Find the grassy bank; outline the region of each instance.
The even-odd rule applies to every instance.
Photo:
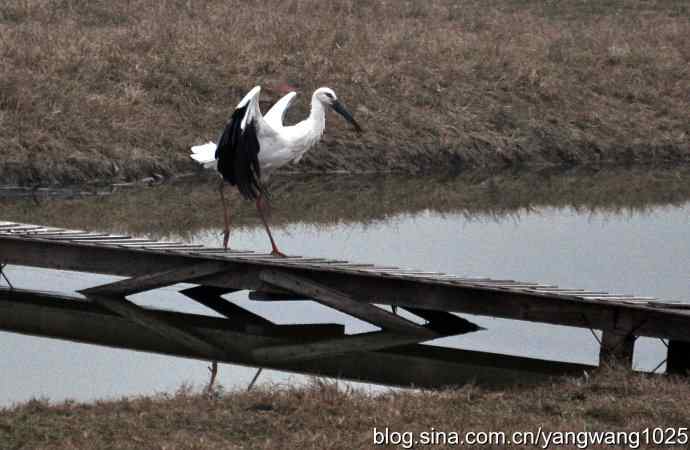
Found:
[[[468,431],[482,432],[503,431],[508,436],[515,431],[547,432],[562,431],[622,431],[639,432],[648,427],[687,427],[690,417],[686,401],[690,396],[690,385],[687,380],[635,375],[615,370],[605,370],[589,378],[557,380],[550,384],[534,387],[519,387],[506,391],[492,391],[470,386],[459,389],[434,392],[397,391],[380,394],[369,394],[317,381],[306,387],[285,387],[263,388],[250,392],[219,393],[211,398],[182,390],[175,394],[97,402],[89,404],[69,402],[53,405],[36,400],[0,411],[0,448],[25,449],[276,449],[296,448],[313,449],[352,449],[383,448],[373,446],[373,428],[416,433],[433,430],[462,433]],[[480,448],[508,448],[504,445],[487,445]],[[654,447],[641,441],[640,448]],[[451,448],[440,445],[422,448]],[[578,448],[572,445],[550,448]]]
[[[25,0],[0,4],[0,184],[47,184],[137,178],[192,170],[187,147],[216,137],[237,100],[254,84],[264,84],[266,105],[278,98],[285,82],[304,93],[288,120],[294,121],[306,112],[310,90],[324,84],[334,88],[368,131],[355,137],[341,121],[331,116],[325,142],[306,157],[297,169],[307,171],[404,171],[459,170],[468,167],[667,161],[690,161],[690,111],[688,104],[690,69],[690,9],[684,0],[621,0],[544,2],[540,0],[443,0],[392,2],[369,0],[254,2],[215,0],[164,0],[94,1]]]

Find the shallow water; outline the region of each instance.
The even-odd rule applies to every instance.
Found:
[[[690,263],[690,203],[675,200],[673,205],[653,201],[642,208],[589,209],[581,206],[542,206],[512,209],[504,214],[435,209],[418,209],[363,222],[351,221],[346,217],[331,217],[327,224],[285,222],[275,228],[276,238],[285,253],[403,266],[467,275],[553,283],[562,286],[653,296],[670,300],[690,301],[689,273]],[[175,390],[184,382],[200,387],[209,379],[204,362],[0,332],[3,382],[0,386],[0,406],[43,396],[55,401],[69,398],[84,400]],[[553,326],[474,316],[473,320],[488,330],[436,341],[440,345],[575,362],[597,363],[598,343],[588,330]],[[368,330],[369,326],[309,302],[271,303],[250,302],[241,291],[228,297],[278,323],[345,322],[348,332]],[[6,272],[16,286],[69,292],[112,279],[107,277],[8,266]],[[178,286],[133,297],[142,304],[208,314],[207,310],[176,293]],[[652,370],[665,358],[664,347],[658,340],[642,339],[637,343],[634,364],[640,370]],[[232,232],[231,243],[235,248],[268,249],[263,229],[247,226]],[[219,382],[227,388],[244,388],[254,375],[255,369],[221,364]],[[211,245],[220,244],[219,229],[196,227],[181,239]],[[266,370],[258,382],[303,382],[303,377]]]

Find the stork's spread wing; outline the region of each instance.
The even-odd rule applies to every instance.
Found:
[[[260,182],[261,176],[261,170],[258,159],[260,148],[259,135],[273,132],[261,115],[259,108],[259,100],[260,86],[255,86],[242,100],[234,111],[219,140],[216,150],[215,156],[218,161],[218,170],[226,181],[232,185],[236,185],[243,196],[248,199],[255,199],[261,194],[266,194]]]
[[[288,109],[292,103],[297,94],[296,92],[290,92],[277,101],[264,116],[265,121],[271,126],[276,129],[283,127],[283,122]]]

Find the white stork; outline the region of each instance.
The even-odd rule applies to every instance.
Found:
[[[218,144],[211,142],[191,148],[193,159],[208,168],[216,168],[222,177],[219,189],[224,211],[224,232],[223,247],[228,249],[230,218],[224,191],[226,183],[237,187],[242,196],[249,200],[256,200],[256,206],[271,243],[273,256],[285,256],[277,247],[271,233],[265,214],[267,191],[266,184],[271,173],[278,168],[291,162],[298,162],[308,150],[318,142],[323,134],[325,126],[325,107],[329,106],[340,114],[360,132],[361,128],[349,112],[338,100],[333,90],[326,87],[319,88],[312,95],[310,114],[306,119],[292,126],[283,126],[283,120],[287,110],[296,96],[296,92],[290,92],[278,101],[264,116],[260,111],[259,102],[260,86],[255,86],[238,104],[219,139]]]

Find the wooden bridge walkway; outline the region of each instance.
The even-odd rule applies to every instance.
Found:
[[[463,384],[469,380],[489,384],[537,380],[542,375],[583,372],[593,366],[439,347],[421,342],[477,331],[481,328],[455,312],[602,330],[601,360],[614,359],[631,366],[635,339],[641,335],[669,340],[668,372],[684,373],[690,365],[690,304],[662,301],[654,298],[561,288],[548,284],[466,277],[410,269],[296,256],[285,258],[247,251],[225,251],[221,248],[27,224],[0,222],[0,263],[115,275],[129,278],[71,294],[0,288],[0,329],[17,332],[202,359],[396,385],[439,386]],[[258,301],[288,301],[309,299],[375,325],[381,330],[346,336],[343,324],[278,325],[221,297],[236,290],[250,290],[250,299]],[[222,318],[143,308],[128,299],[129,295],[183,282],[198,285],[180,292],[220,314]],[[376,305],[391,305],[417,316],[415,320],[397,315]]]

